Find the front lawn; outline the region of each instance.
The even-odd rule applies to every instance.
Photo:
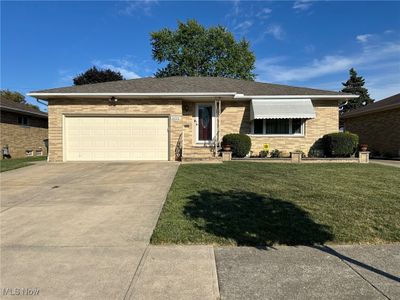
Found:
[[[363,165],[357,164],[290,164],[242,162],[229,162],[222,164],[205,164],[181,165],[172,186],[151,240],[152,244],[205,244],[228,245],[260,245],[285,244],[289,245],[331,243],[373,243],[400,242],[400,169],[374,164]]]
[[[5,160],[0,160],[0,172],[3,172],[27,166],[32,165],[32,162],[37,161],[46,160],[47,156],[39,156],[35,157],[17,158]]]

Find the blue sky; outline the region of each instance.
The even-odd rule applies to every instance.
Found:
[[[195,19],[205,26],[221,24],[231,30],[238,39],[243,37],[249,40],[256,57],[256,71],[258,81],[268,82],[335,90],[341,90],[341,82],[348,78],[348,69],[354,67],[366,80],[371,96],[378,100],[400,91],[400,2],[368,1],[343,2],[335,1],[228,1],[209,2],[181,1],[155,1],[148,0],[139,2],[131,1],[75,1],[65,2],[35,1],[27,2],[1,1],[1,87],[26,93],[32,90],[71,85],[74,76],[92,66],[107,67],[120,71],[127,78],[152,76],[159,65],[152,60],[149,33],[165,27],[176,28],[177,20]],[[28,101],[35,103],[34,98]]]

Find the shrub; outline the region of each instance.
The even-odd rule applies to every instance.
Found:
[[[271,157],[273,158],[277,158],[281,156],[281,151],[277,149],[275,149],[271,151]]]
[[[266,158],[268,155],[269,151],[265,150],[261,150],[263,151],[260,151],[259,156],[260,157],[262,158]]]
[[[345,157],[353,155],[357,151],[358,147],[359,139],[358,135],[347,132],[339,132],[335,133],[328,134],[323,136],[323,140],[324,150],[325,154],[332,157]]]
[[[232,155],[235,157],[245,157],[249,152],[251,148],[251,140],[249,136],[243,134],[239,134],[233,133],[232,134],[228,134],[224,136],[222,140],[223,144],[227,144],[231,145],[232,151]]]

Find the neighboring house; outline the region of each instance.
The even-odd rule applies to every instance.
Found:
[[[341,120],[344,125],[344,130],[358,134],[360,139],[360,143],[364,143],[368,145],[369,149],[374,156],[400,157],[400,93],[384,99],[341,115]]]
[[[277,149],[288,152],[299,149],[307,153],[312,145],[325,134],[338,131],[338,101],[357,96],[336,92],[215,77],[170,77],[168,78],[145,78],[51,89],[31,92],[30,96],[48,100],[50,161],[145,160],[174,160],[178,151],[182,149],[182,159],[211,158],[218,149],[219,143],[224,135],[230,133],[239,133],[248,134],[252,141],[252,152],[258,154],[266,143],[272,149]]]
[[[47,155],[47,150],[44,140],[48,138],[48,118],[46,113],[24,104],[1,98],[0,101],[0,110],[1,114],[0,118],[1,144],[1,149],[7,145],[11,158],[15,158],[29,156]],[[3,157],[0,153],[1,158]]]

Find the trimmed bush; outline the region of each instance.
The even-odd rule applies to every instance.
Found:
[[[347,132],[339,132],[335,133],[328,134],[323,136],[324,153],[328,156],[335,157],[347,157],[353,155],[357,151],[358,147],[359,139],[358,135]]]
[[[223,144],[227,144],[231,145],[232,152],[232,156],[237,157],[245,157],[249,152],[251,148],[251,141],[250,137],[244,134],[240,134],[232,133],[233,134],[228,134],[224,136],[222,140]]]

